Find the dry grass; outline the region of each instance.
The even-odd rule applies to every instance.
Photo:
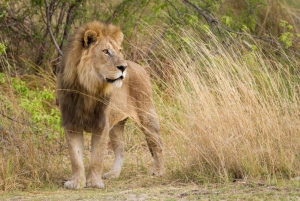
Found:
[[[164,84],[164,91],[157,94],[157,107],[161,116],[164,139],[166,145],[168,174],[178,173],[179,178],[185,177],[199,182],[212,181],[230,181],[249,177],[268,178],[275,176],[289,177],[299,174],[299,153],[300,147],[299,142],[300,124],[299,79],[296,72],[300,73],[295,61],[290,60],[282,51],[283,63],[270,56],[265,56],[260,49],[254,50],[248,50],[234,39],[230,40],[230,45],[220,43],[211,34],[208,42],[201,41],[194,32],[188,32],[184,30],[178,30],[171,33],[178,41],[186,41],[180,45],[185,48],[175,48],[165,40],[159,48],[162,55],[166,54],[174,75]]]
[[[258,50],[249,50],[234,39],[229,39],[229,43],[221,43],[211,35],[208,41],[201,41],[194,31],[177,30],[171,32],[172,40],[179,43],[174,44],[157,36],[161,43],[157,46],[154,61],[158,67],[162,64],[162,72],[164,79],[154,77],[153,88],[154,86],[156,107],[160,117],[163,139],[165,146],[166,175],[161,181],[193,181],[198,183],[209,182],[223,182],[249,178],[269,179],[275,177],[289,178],[300,174],[299,152],[300,148],[299,138],[300,126],[299,78],[295,76],[299,70],[294,59],[289,58],[282,52],[281,61],[270,56],[266,56],[256,43]],[[30,114],[24,111],[19,105],[20,95],[11,87],[11,83],[1,84],[1,99],[0,109],[1,113],[13,118],[13,120],[3,116],[0,122],[0,183],[2,191],[18,189],[42,187],[46,185],[55,186],[61,186],[61,181],[70,176],[70,164],[63,138],[57,133],[54,138],[47,139],[49,130],[45,129],[40,131],[31,126]],[[124,183],[128,182],[135,182],[138,186],[149,181],[140,175],[147,174],[147,169],[151,164],[150,155],[142,136],[133,125],[129,123],[126,136],[127,150],[127,160],[120,180],[125,179]],[[54,84],[48,76],[43,77],[36,77],[37,83],[41,84],[46,78],[50,83],[50,87],[54,88]],[[160,57],[168,58],[168,64],[161,63]],[[8,66],[6,60],[2,56],[1,65]],[[56,108],[52,100],[47,107]],[[89,143],[86,143],[87,156],[89,151]],[[107,158],[111,163],[111,153]],[[151,34],[156,31],[150,29]]]

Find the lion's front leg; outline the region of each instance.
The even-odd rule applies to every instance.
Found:
[[[108,140],[109,136],[109,132],[108,125],[104,125],[106,126],[102,129],[97,130],[93,132],[92,131],[91,154],[90,169],[87,178],[87,187],[104,188],[104,185],[102,179],[103,162],[107,147]]]
[[[72,170],[72,177],[70,181],[65,182],[64,187],[66,188],[73,189],[77,189],[85,187],[86,183],[86,180],[84,168],[83,157],[84,144],[83,135],[83,131],[79,131],[74,129],[69,128],[65,128],[65,134],[69,152],[71,160]]]

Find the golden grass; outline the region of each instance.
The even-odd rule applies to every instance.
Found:
[[[160,114],[162,131],[166,145],[167,167],[169,174],[175,177],[192,179],[199,182],[212,181],[230,181],[249,177],[254,178],[269,178],[274,176],[291,177],[300,173],[299,153],[300,147],[299,139],[300,125],[299,79],[295,72],[299,71],[296,62],[282,55],[282,63],[270,55],[265,56],[260,48],[256,50],[248,50],[234,38],[229,40],[230,44],[221,43],[211,34],[206,42],[202,41],[193,31],[190,33],[184,30],[178,30],[171,33],[176,41],[181,41],[183,48],[179,49],[166,41],[162,41],[162,45],[158,48],[161,54],[168,58],[169,64],[173,70],[173,74],[163,87],[164,93],[158,90],[157,99],[157,108]]]

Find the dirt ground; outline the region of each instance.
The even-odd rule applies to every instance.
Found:
[[[36,201],[41,200],[65,200],[69,201],[74,200],[110,200],[135,201],[158,200],[165,200],[169,201],[182,200],[262,200],[300,200],[300,181],[284,181],[277,185],[267,185],[263,183],[255,182],[247,182],[243,181],[227,184],[218,184],[198,185],[190,183],[189,184],[177,182],[168,184],[158,184],[155,182],[151,184],[150,180],[141,187],[138,188],[129,181],[129,183],[120,185],[120,181],[116,180],[107,182],[105,189],[96,189],[68,190],[60,188],[50,190],[44,189],[40,189],[25,191],[12,192],[0,195],[0,200],[19,201],[23,201],[32,200]]]

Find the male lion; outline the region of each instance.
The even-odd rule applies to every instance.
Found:
[[[58,75],[57,88],[58,99],[62,116],[62,125],[64,129],[72,166],[72,178],[63,185],[67,188],[74,189],[85,187],[89,187],[104,188],[102,178],[117,178],[120,174],[124,159],[124,152],[123,133],[126,120],[129,117],[133,118],[141,127],[146,137],[147,143],[154,160],[153,170],[152,175],[163,175],[164,167],[163,162],[162,143],[159,132],[159,124],[152,98],[152,91],[149,77],[146,71],[142,66],[130,61],[124,60],[121,50],[121,44],[123,40],[123,34],[118,27],[109,24],[105,24],[97,22],[91,22],[77,29],[73,35],[68,41],[63,51],[62,67]],[[83,131],[92,132],[91,153],[91,157],[89,171],[86,178],[85,173],[83,159],[84,144],[83,139]],[[110,171],[101,176],[103,167],[103,161],[106,150],[109,136],[110,137],[115,156],[114,163]]]

